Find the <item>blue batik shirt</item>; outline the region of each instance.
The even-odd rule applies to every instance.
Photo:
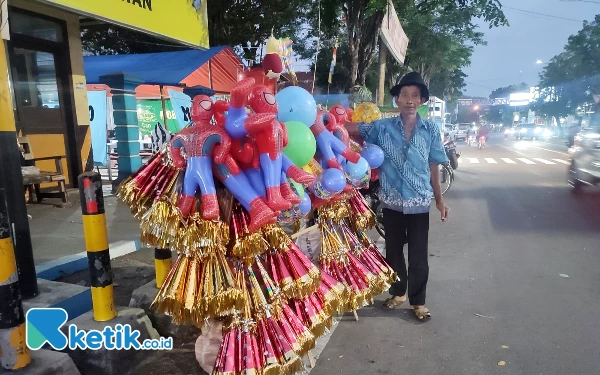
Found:
[[[442,164],[448,161],[445,151],[439,127],[429,120],[423,120],[417,113],[417,123],[414,129],[410,142],[406,141],[405,130],[400,116],[376,121],[370,124],[359,123],[359,132],[364,141],[381,147],[385,155],[385,159],[379,170],[380,187],[379,192],[379,198],[386,208],[410,214],[428,213],[433,195],[433,190],[430,179],[430,164]]]

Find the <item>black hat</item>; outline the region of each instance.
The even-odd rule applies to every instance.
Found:
[[[418,72],[410,72],[405,75],[397,82],[395,86],[390,89],[390,94],[395,97],[399,96],[402,87],[407,86],[418,86],[421,92],[421,96],[427,101],[429,100],[429,91],[423,80],[421,76]]]

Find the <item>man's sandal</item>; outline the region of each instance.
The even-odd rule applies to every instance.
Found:
[[[420,307],[416,308],[413,308],[413,309],[418,320],[422,320],[426,319],[431,318],[431,314],[429,310],[425,307]]]
[[[386,309],[392,310],[406,302],[406,299],[402,300],[401,301],[401,296],[394,296],[390,298],[389,298],[384,302],[383,307],[388,308]]]

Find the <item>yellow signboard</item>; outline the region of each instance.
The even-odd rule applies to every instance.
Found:
[[[38,1],[55,5],[76,13],[123,26],[196,47],[209,48],[207,6],[207,0],[38,0]]]

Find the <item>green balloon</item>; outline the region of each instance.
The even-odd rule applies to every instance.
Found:
[[[288,178],[288,180],[290,183],[294,191],[299,195],[300,199],[304,199],[305,192],[304,187],[300,184],[294,181],[290,178]]]
[[[299,167],[303,167],[309,163],[314,157],[316,150],[316,140],[311,130],[304,123],[297,121],[284,122],[287,130],[288,140],[288,145],[283,150],[284,154],[289,157],[294,164]]]

